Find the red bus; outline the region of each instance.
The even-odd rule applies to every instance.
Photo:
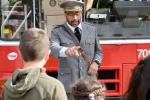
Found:
[[[132,70],[138,61],[143,58],[150,54],[150,2],[146,1],[117,1],[113,2],[113,7],[109,5],[109,6],[113,8],[109,9],[101,8],[98,13],[91,10],[88,12],[88,16],[84,20],[90,23],[91,25],[96,27],[98,31],[98,36],[100,39],[100,43],[102,47],[103,51],[103,59],[102,64],[98,72],[98,80],[106,84],[107,91],[106,92],[106,98],[111,99],[117,99],[122,98],[127,88],[129,79],[130,79],[130,75],[132,74]],[[12,73],[16,68],[20,68],[23,64],[23,63],[22,59],[18,50],[19,40],[11,39],[5,39],[1,38],[0,41],[0,95],[5,81],[9,78]],[[45,66],[46,69],[48,74],[52,76],[57,77],[57,70],[59,63],[58,59],[55,58],[50,55],[50,59],[49,60]],[[55,18],[54,14],[49,16],[54,16]]]

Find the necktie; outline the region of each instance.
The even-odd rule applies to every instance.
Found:
[[[77,26],[75,29],[75,35],[79,41],[80,43],[81,37],[81,33],[79,28]]]

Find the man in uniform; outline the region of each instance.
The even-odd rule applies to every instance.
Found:
[[[81,1],[72,0],[68,0],[63,2],[60,4],[60,7],[64,9],[64,10],[66,21],[63,25],[58,25],[52,30],[51,37],[50,42],[51,40],[51,45],[52,55],[58,58],[59,58],[60,64],[59,62],[58,75],[58,79],[63,83],[66,90],[67,94],[69,100],[72,100],[71,89],[71,85],[76,81],[81,78],[91,77],[92,79],[96,79],[96,74],[98,70],[99,65],[101,64],[102,58],[102,51],[100,46],[99,41],[97,37],[97,33],[96,28],[91,25],[90,24],[81,22],[82,16],[82,10],[84,3]],[[82,49],[85,53],[86,51],[86,57],[83,57],[82,52],[81,54]],[[91,63],[87,63],[89,62],[85,59],[87,58],[91,59]],[[77,44],[73,41],[77,40]],[[73,37],[73,36],[76,38],[75,40]]]

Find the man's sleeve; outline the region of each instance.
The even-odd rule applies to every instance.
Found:
[[[60,57],[67,57],[66,53],[65,55],[65,49],[66,51],[67,47],[60,46],[60,41],[58,33],[54,30],[52,30],[51,34],[50,43],[51,43],[50,47],[51,51],[51,54],[57,58]]]
[[[95,34],[96,32],[95,37],[95,55],[94,60],[98,61],[101,65],[102,62],[102,58],[103,54],[102,53],[102,49],[100,45],[100,42],[97,35],[97,30],[94,31],[96,31]]]

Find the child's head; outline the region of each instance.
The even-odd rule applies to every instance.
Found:
[[[100,83],[100,82],[94,80],[88,79],[81,79],[76,83],[75,83],[72,89],[72,92],[75,100],[104,100],[105,96],[104,97],[105,86],[101,84]]]
[[[150,71],[150,56],[148,56],[145,58],[140,60],[135,67],[132,72],[131,78],[130,79],[128,88],[126,93],[125,94],[125,100],[150,100],[150,73],[149,75]]]

